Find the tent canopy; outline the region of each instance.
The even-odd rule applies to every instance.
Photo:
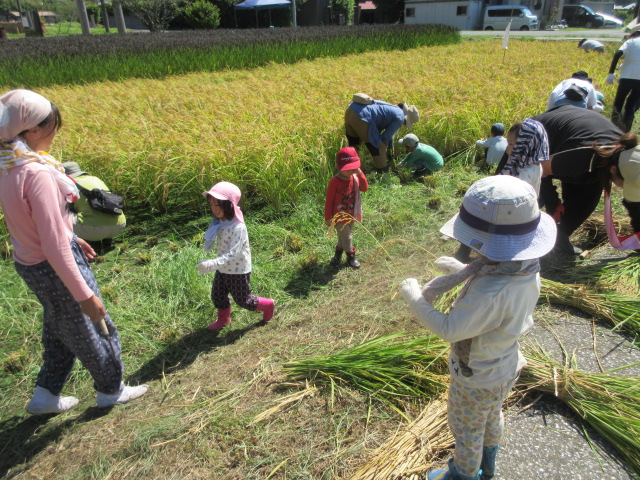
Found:
[[[284,8],[291,8],[292,4],[289,0],[246,0],[245,1],[235,5],[235,9],[261,9]]]

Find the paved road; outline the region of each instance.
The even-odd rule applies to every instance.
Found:
[[[522,37],[530,37],[539,38],[579,40],[583,38],[597,39],[601,41],[621,42],[622,39],[627,33],[619,29],[605,29],[583,30],[571,30],[561,29],[563,30],[549,31],[545,30],[537,31],[512,31],[509,38]],[[478,36],[500,38],[504,36],[504,31],[499,31],[465,30],[460,32],[461,36]]]

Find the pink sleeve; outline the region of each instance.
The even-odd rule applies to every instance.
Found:
[[[42,251],[48,262],[69,290],[76,301],[83,301],[94,295],[82,276],[71,251],[69,231],[65,226],[61,204],[61,195],[53,176],[47,172],[40,172],[33,177],[33,181],[26,185],[24,192],[30,206],[32,219],[36,227]]]

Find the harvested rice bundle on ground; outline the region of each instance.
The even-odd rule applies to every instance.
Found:
[[[428,397],[439,394],[447,388],[447,358],[448,344],[437,337],[425,331],[399,333],[375,338],[359,345],[342,350],[327,356],[291,361],[282,366],[289,377],[310,379],[316,382],[325,382],[331,385],[346,386],[359,390],[394,405],[402,401]]]
[[[585,264],[580,264],[561,273],[561,276],[555,280],[561,280],[565,278],[571,279],[572,283],[581,283],[593,285],[593,288],[599,291],[606,290],[615,291],[621,294],[635,297],[640,289],[640,255],[633,254],[623,259],[615,258],[604,262]]]
[[[623,260],[616,262],[609,263],[601,268],[597,282],[598,286],[604,286],[612,288],[621,293],[633,296],[637,296],[640,289],[640,255],[632,255]]]
[[[553,394],[567,405],[614,447],[627,462],[630,468],[640,475],[640,404],[640,377],[615,376],[606,373],[596,374],[579,372],[570,365],[562,365],[548,357],[544,352],[537,350],[526,355],[528,365],[524,368],[520,377],[519,384],[527,389],[533,389]]]
[[[613,292],[597,292],[589,289],[583,285],[573,284],[563,284],[546,279],[542,279],[541,301],[545,300],[549,303],[571,306],[579,309],[594,316],[608,320],[614,325],[614,329],[623,329],[635,335],[640,334],[640,298],[626,296]]]
[[[424,478],[424,474],[432,465],[432,459],[444,451],[454,446],[454,439],[447,425],[447,406],[446,401],[436,400],[427,405],[416,419],[408,425],[400,427],[396,433],[373,453],[372,458],[353,475],[349,480],[386,480],[403,479],[410,480]]]

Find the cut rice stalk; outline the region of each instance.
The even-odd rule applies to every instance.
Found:
[[[298,402],[309,396],[313,395],[319,390],[314,386],[310,386],[307,384],[305,389],[283,397],[278,404],[255,416],[251,423],[252,424],[258,423],[268,418],[293,403]]]
[[[349,480],[380,480],[409,479],[418,474],[423,473],[432,467],[434,458],[440,457],[444,451],[452,448],[454,444],[454,439],[447,425],[447,406],[446,401],[434,400],[426,406],[415,420],[405,427],[401,427],[394,435],[374,452],[371,459],[352,476]]]
[[[285,372],[291,377],[299,379],[310,378],[316,383],[321,382],[352,387],[394,405],[402,401],[419,399],[439,394],[447,388],[447,360],[445,354],[448,350],[448,344],[437,337],[424,331],[400,333],[379,337],[324,357],[318,357],[293,361],[283,365]]]
[[[528,389],[534,389],[552,394],[561,400],[614,447],[636,473],[640,476],[640,400],[640,378],[610,375],[606,373],[596,374],[579,372],[570,365],[562,365],[548,357],[545,353],[538,349],[526,355],[528,365],[524,368],[518,384]]]
[[[636,297],[629,297],[613,292],[596,292],[578,284],[563,284],[542,278],[541,300],[545,298],[548,303],[565,305],[577,308],[596,317],[610,321],[616,329],[623,329],[635,335],[640,334],[640,299]]]

